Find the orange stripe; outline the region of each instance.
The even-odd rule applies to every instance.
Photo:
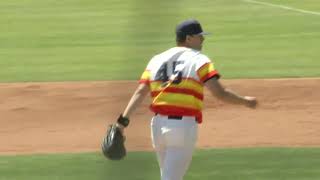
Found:
[[[158,96],[153,98],[152,104],[159,105],[172,105],[181,107],[192,108],[201,110],[203,106],[203,101],[198,99],[193,96],[189,95],[181,94],[167,93],[163,92],[158,95]]]
[[[198,93],[198,94],[202,94],[203,92],[203,84],[198,81],[197,81],[193,79],[188,78],[184,78],[181,83],[177,84],[171,84],[170,87],[183,89],[187,89],[192,90]],[[163,82],[161,81],[151,81],[151,91],[160,91],[165,89],[161,86]]]
[[[204,76],[209,70],[211,63],[206,63],[200,67],[197,71],[199,77],[202,78],[202,76]]]
[[[167,88],[163,91],[162,92],[176,93],[181,94],[191,95],[199,99],[199,100],[203,100],[203,94],[201,94],[195,91],[190,89],[180,88],[169,87]],[[156,97],[161,91],[155,91],[151,92],[151,96],[153,97]]]
[[[198,72],[202,71],[206,66],[210,65],[209,61],[208,63],[203,64],[198,70]]]
[[[182,78],[182,80],[190,80],[195,83],[196,83],[201,86],[203,85],[201,84],[203,83],[199,82],[199,80],[192,78]]]
[[[201,84],[203,83],[199,82],[199,80],[192,78],[182,78],[182,81],[186,81],[189,80],[201,86],[203,85]],[[149,82],[154,83],[152,82],[159,83],[163,83],[163,81],[159,80],[152,80]]]
[[[203,80],[200,82],[203,82],[204,77],[208,77],[208,73],[209,74],[214,71],[216,71],[214,67],[214,64],[212,63],[207,63],[205,64],[201,67],[200,68],[197,72],[198,76],[200,79],[201,80]]]

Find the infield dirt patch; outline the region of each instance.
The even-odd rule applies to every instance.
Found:
[[[137,82],[120,81],[122,82],[82,82],[48,83],[0,83],[0,154],[44,153],[67,152],[100,151],[100,142],[105,132],[107,125],[113,122],[123,110],[136,87]],[[256,96],[259,100],[259,107],[253,110],[240,106],[226,104],[216,99],[206,91],[205,96],[204,121],[200,126],[197,146],[201,148],[235,147],[294,146],[320,146],[320,79],[284,79],[222,80],[223,84],[241,95],[247,95]],[[152,114],[147,107],[151,98],[147,98],[142,105],[131,118],[131,124],[126,131],[127,143],[128,150],[152,150],[149,125]]]

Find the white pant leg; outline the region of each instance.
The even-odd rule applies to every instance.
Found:
[[[162,170],[165,154],[166,153],[165,150],[164,141],[162,137],[161,136],[161,121],[156,121],[157,117],[153,117],[151,121],[151,133],[153,148],[154,148],[156,152],[157,158],[159,164],[161,176],[162,176],[163,172],[163,168]]]
[[[168,148],[166,152],[165,160],[164,161],[162,173],[161,180],[182,180],[188,169],[192,158],[192,151],[188,151],[177,148]]]
[[[166,119],[168,117],[158,115],[153,118],[152,123],[152,135],[153,145],[157,153],[157,155],[161,172],[161,180],[182,180],[190,164],[197,137],[197,124],[193,117],[187,117],[181,120]]]

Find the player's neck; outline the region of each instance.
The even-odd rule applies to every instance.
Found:
[[[187,44],[187,43],[183,42],[184,43],[177,43],[177,47],[182,47],[193,48],[191,47]]]
[[[177,47],[184,47],[189,48],[194,50],[201,51],[197,49],[192,47],[186,43],[177,43]]]

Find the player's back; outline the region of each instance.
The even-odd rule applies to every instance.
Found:
[[[204,57],[199,51],[188,48],[182,47],[175,47],[154,56],[151,60],[147,68],[151,74],[151,81],[159,81],[166,82],[170,80],[170,77],[173,78],[173,75],[178,76],[177,78],[182,79],[193,79],[199,82],[199,79],[196,72],[201,64],[201,59],[199,62],[198,60]]]

